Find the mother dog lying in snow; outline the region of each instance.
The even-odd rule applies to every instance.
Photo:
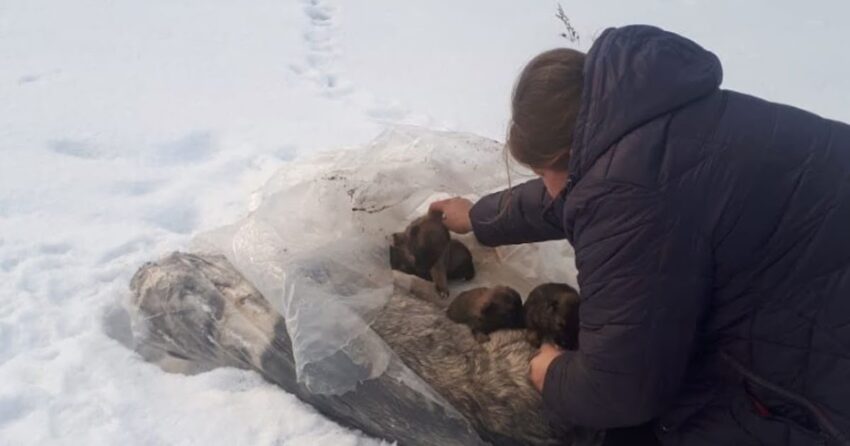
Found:
[[[371,435],[405,444],[474,444],[482,439],[493,444],[516,445],[578,444],[595,439],[575,431],[554,433],[542,417],[541,397],[527,381],[528,363],[535,350],[530,346],[522,330],[503,330],[491,334],[489,342],[478,343],[468,327],[449,321],[441,307],[431,302],[428,293],[435,293],[433,284],[403,273],[396,273],[396,292],[371,327],[401,358],[405,364],[441,395],[472,424],[476,432],[470,432],[462,420],[448,415],[443,407],[428,401],[422,394],[385,375],[360,383],[356,390],[340,395],[315,395],[297,382],[291,344],[283,319],[260,293],[235,270],[224,257],[175,253],[157,262],[144,265],[131,281],[136,320],[145,321],[145,338],[139,350],[146,358],[176,372],[175,364],[197,370],[226,366],[256,370],[269,380],[302,399],[330,418]]]

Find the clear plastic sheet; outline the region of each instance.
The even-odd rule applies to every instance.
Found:
[[[377,377],[386,372],[394,354],[369,326],[391,297],[394,288],[391,271],[387,268],[388,256],[381,240],[342,240],[328,245],[291,262],[284,275],[283,314],[293,342],[297,374],[314,393],[340,393],[354,389],[357,383]]]
[[[297,380],[291,341],[283,318],[257,290],[223,256],[176,252],[140,268],[131,281],[131,314],[134,348],[142,356],[168,372],[194,374],[225,366],[253,370],[339,423],[377,437],[412,446],[448,445],[461,446],[486,444],[469,419],[443,400],[395,356],[390,357],[386,370],[374,379],[366,379],[347,392],[335,395],[314,393]],[[340,351],[316,364],[329,366],[325,369],[337,373],[356,372],[361,367]],[[492,444],[527,444],[516,440],[509,428],[507,436],[489,432],[487,424],[477,423],[478,427]],[[312,277],[327,277],[323,272]]]
[[[388,248],[391,234],[425,213],[430,202],[459,194],[473,200],[509,185],[503,146],[496,141],[461,133],[438,132],[412,127],[397,127],[386,131],[369,144],[287,163],[253,197],[253,211],[236,223],[198,235],[190,249],[202,255],[222,255],[227,265],[218,269],[234,268],[244,283],[257,288],[257,301],[268,301],[267,310],[252,313],[241,306],[230,285],[191,267],[182,278],[168,277],[173,266],[154,264],[148,269],[164,277],[136,283],[135,295],[143,288],[174,307],[145,315],[141,303],[137,312],[155,322],[144,343],[166,352],[167,357],[186,355],[193,366],[234,365],[253,368],[320,409],[368,432],[391,434],[411,444],[428,444],[439,439],[440,444],[482,444],[476,433],[486,432],[487,440],[496,444],[517,444],[506,424],[495,430],[470,420],[470,406],[460,411],[429,385],[431,381],[413,371],[375,330],[377,316],[392,314],[391,322],[407,317],[398,311],[401,302],[389,267]],[[473,281],[450,284],[452,295],[477,286],[509,285],[524,297],[537,284],[552,281],[576,284],[572,250],[565,241],[491,249],[480,245],[472,235],[456,237],[472,251],[477,275]],[[189,307],[183,284],[201,282],[209,301],[224,300],[234,317],[222,320],[196,304]],[[191,345],[184,343],[185,332],[200,327],[208,332]],[[531,178],[514,165],[511,174],[514,184]],[[527,362],[519,361],[520,368],[507,373],[523,380]],[[249,327],[252,319],[261,321],[263,326]],[[533,444],[551,444],[545,436]],[[483,349],[473,343],[462,348]],[[386,415],[366,417],[373,411]]]
[[[255,196],[256,207],[250,215],[235,224],[200,235],[195,240],[194,249],[222,253],[284,315],[293,345],[299,380],[315,393],[343,393],[364,379],[373,378],[386,370],[393,353],[368,327],[371,317],[386,304],[392,289],[386,254],[389,234],[402,230],[409,222],[425,213],[429,202],[458,194],[473,199],[507,187],[508,177],[502,144],[492,140],[463,133],[439,132],[413,127],[394,127],[363,147],[322,154],[310,160],[292,162],[280,169]],[[453,294],[472,287],[499,284],[511,286],[525,296],[537,284],[548,281],[576,283],[571,249],[564,241],[490,249],[477,244],[473,236],[457,237],[471,249],[476,266],[476,280],[453,286]],[[355,368],[339,368],[347,373],[334,373],[329,357],[347,358]],[[511,166],[513,183],[529,179],[528,173]]]

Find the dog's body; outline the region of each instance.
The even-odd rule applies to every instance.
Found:
[[[456,240],[451,240],[448,245],[442,256],[442,261],[445,265],[446,275],[448,280],[470,280],[474,278],[475,272],[471,254],[468,248],[462,243]],[[412,255],[409,255],[405,246],[395,241],[390,247],[390,265],[392,269],[408,274],[415,275],[427,281],[433,281],[431,274],[430,269],[417,269]]]
[[[402,444],[477,444],[462,423],[409,387],[385,376],[365,381],[353,391],[337,396],[314,395],[297,382],[291,344],[283,320],[260,294],[222,257],[175,253],[159,262],[146,265],[136,274],[131,284],[137,319],[144,322],[143,354],[150,360],[188,365],[198,369],[226,366],[254,369],[338,422]],[[540,396],[527,380],[529,361],[535,352],[521,330],[505,330],[493,333],[488,343],[477,343],[468,327],[449,321],[442,306],[433,303],[433,285],[404,274],[409,284],[401,286],[372,325],[372,329],[395,351],[404,363],[470,421],[481,438],[494,444],[572,444],[575,432],[563,432],[558,439],[543,420]],[[598,436],[588,433],[587,441],[598,442]]]
[[[441,214],[433,212],[415,220],[407,226],[404,232],[393,234],[390,249],[390,266],[395,270],[415,275],[423,279],[433,281],[436,289],[442,297],[449,297],[448,280],[469,280],[473,278],[475,273],[471,253],[462,243],[451,239],[449,231],[443,223]]]

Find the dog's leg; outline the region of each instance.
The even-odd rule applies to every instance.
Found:
[[[445,259],[443,256],[431,267],[430,272],[436,290],[442,298],[447,298],[449,295],[448,283]]]

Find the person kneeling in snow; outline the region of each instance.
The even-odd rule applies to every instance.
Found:
[[[490,246],[568,239],[575,248],[581,295],[579,349],[567,353],[545,344],[530,364],[530,378],[543,395],[547,415],[554,421],[607,429],[641,425],[664,445],[846,444],[850,427],[850,254],[850,126],[790,107],[720,88],[723,70],[717,57],[686,38],[645,25],[605,30],[587,54],[561,48],[540,54],[525,67],[515,87],[507,146],[513,158],[532,169],[541,177],[472,203],[459,197],[433,203],[430,209],[442,212],[448,228],[459,233],[473,232],[481,243]],[[637,439],[626,437],[625,444],[637,444]]]

